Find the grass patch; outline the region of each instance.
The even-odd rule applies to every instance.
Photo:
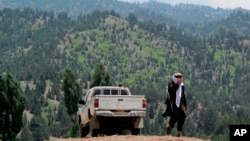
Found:
[[[221,59],[225,54],[226,53],[221,50],[216,50],[215,55],[214,53],[214,58],[216,61],[220,61]]]
[[[59,106],[59,101],[48,99],[48,106],[47,106],[43,108],[43,113],[41,114],[45,116],[46,114],[47,116],[48,111],[51,110],[51,112],[54,112],[55,108],[57,112],[58,104]]]
[[[25,91],[27,85],[28,85],[30,89],[35,89],[36,87],[36,86],[33,81],[20,81],[20,85],[23,92]]]

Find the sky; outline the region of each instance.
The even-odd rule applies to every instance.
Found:
[[[230,9],[239,8],[239,7],[250,10],[250,0],[155,0],[155,1],[168,3],[173,5],[181,3],[193,4],[204,5],[210,6],[214,8],[218,8]],[[150,0],[119,0],[121,1],[136,2],[145,2]]]

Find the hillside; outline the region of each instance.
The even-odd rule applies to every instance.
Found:
[[[35,10],[31,8],[17,9],[6,8],[0,11],[0,56],[0,72],[10,71],[19,80],[25,83],[23,87],[27,102],[26,108],[33,116],[31,121],[27,121],[24,127],[24,133],[31,136],[30,132],[44,136],[69,137],[70,123],[63,101],[63,94],[61,87],[64,69],[69,68],[75,73],[83,90],[86,89],[87,83],[93,79],[92,75],[96,64],[102,63],[112,78],[114,85],[121,83],[130,88],[133,94],[145,95],[148,103],[145,127],[141,132],[146,135],[165,135],[164,128],[168,121],[160,116],[165,107],[162,103],[165,99],[165,87],[172,74],[177,71],[181,71],[184,75],[188,104],[187,118],[184,127],[185,135],[206,138],[211,138],[215,140],[228,140],[228,124],[247,124],[250,119],[249,106],[250,99],[249,95],[250,71],[250,44],[248,28],[249,22],[249,14],[239,13],[233,14],[227,19],[213,23],[213,32],[208,36],[201,37],[192,35],[199,35],[187,25],[187,28],[195,33],[191,35],[176,27],[165,24],[158,24],[151,21],[140,21],[135,14],[129,14],[127,18],[122,18],[113,11],[100,11],[96,10],[87,15],[82,15],[75,19],[68,16],[66,12],[57,13]],[[30,115],[24,119],[30,119]],[[229,20],[230,24],[225,25]],[[204,28],[199,28],[204,32]],[[242,34],[244,29],[248,29]],[[237,25],[238,20],[241,24]]]
[[[194,24],[197,23],[203,23],[215,21],[222,19],[230,15],[231,12],[235,10],[248,11],[243,9],[231,9],[233,10],[219,8],[215,9],[211,7],[207,6],[196,5],[186,4],[179,4],[174,6],[166,3],[151,1],[140,3],[134,3],[124,2],[116,0],[107,0],[103,1],[95,0],[80,0],[76,1],[72,0],[56,0],[52,1],[48,0],[43,0],[42,2],[38,0],[2,0],[1,3],[0,8],[6,7],[11,8],[16,8],[21,9],[25,7],[30,7],[36,9],[48,11],[52,11],[56,13],[63,11],[67,12],[70,16],[75,18],[80,15],[84,15],[88,14],[97,9],[101,11],[111,10],[111,9],[120,14],[123,18],[128,16],[130,13],[134,13],[139,19],[143,19],[144,21],[151,20],[158,23],[167,23],[171,25],[177,24],[190,23]]]

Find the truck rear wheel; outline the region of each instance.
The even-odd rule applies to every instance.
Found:
[[[93,129],[92,137],[93,135],[93,137],[97,137],[99,132],[99,130],[97,129]]]

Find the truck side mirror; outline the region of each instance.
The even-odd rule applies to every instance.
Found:
[[[83,100],[79,100],[79,102],[77,103],[84,105],[85,103],[85,101]]]

